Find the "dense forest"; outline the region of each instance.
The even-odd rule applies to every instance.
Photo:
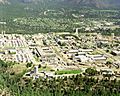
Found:
[[[2,96],[120,96],[120,81],[116,80],[110,80],[109,78],[105,78],[101,79],[101,80],[97,78],[96,80],[93,76],[94,74],[95,76],[96,71],[92,71],[90,69],[85,72],[88,74],[90,75],[88,76],[82,76],[81,74],[76,76],[60,78],[61,77],[55,78],[50,78],[52,79],[45,78],[41,78],[34,80],[32,79],[22,78],[23,74],[27,71],[21,72],[23,73],[15,74],[15,73],[10,71],[10,70],[15,63],[0,61],[0,79],[1,77],[0,84],[0,94],[2,94]],[[91,71],[93,73],[91,75]]]

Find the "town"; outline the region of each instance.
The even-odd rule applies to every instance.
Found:
[[[114,78],[120,79],[120,38],[119,36],[115,36],[112,32],[110,36],[101,35],[100,33],[79,33],[77,28],[75,33],[64,32],[60,33],[51,33],[53,32],[45,33],[40,33],[31,35],[29,34],[7,34],[3,31],[0,35],[0,59],[6,61],[12,62],[16,62],[16,63],[13,68],[14,72],[18,72],[28,68],[30,71],[26,73],[23,77],[25,78],[29,78],[33,77],[35,79],[42,77],[43,78],[51,78],[56,77],[54,78],[60,77],[71,76],[79,74],[84,74],[86,69],[91,68],[92,68],[96,70],[102,74],[97,75],[96,77],[102,78],[101,76],[109,75]]]

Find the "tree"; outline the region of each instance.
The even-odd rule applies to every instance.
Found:
[[[93,76],[97,74],[97,70],[96,69],[88,68],[85,70],[86,75]]]
[[[32,63],[27,63],[26,67],[28,68],[32,66]]]

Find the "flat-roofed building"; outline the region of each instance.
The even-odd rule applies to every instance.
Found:
[[[79,56],[75,56],[74,59],[76,60],[80,60],[80,62],[86,62],[90,59],[89,58],[83,55],[77,55]]]
[[[93,52],[93,49],[79,49],[80,52]]]
[[[99,61],[105,61],[107,59],[104,55],[98,54],[100,55],[87,55],[89,54],[85,55],[90,58],[92,59],[90,60]]]

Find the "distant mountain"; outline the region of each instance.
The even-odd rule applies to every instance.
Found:
[[[120,0],[64,0],[65,3],[74,4],[81,6],[88,6],[100,8],[104,8],[115,7],[120,7]]]
[[[74,6],[86,6],[100,8],[110,8],[115,7],[113,8],[118,7],[120,8],[120,0],[0,0],[0,3],[4,4],[13,2],[14,1],[18,3],[18,2],[27,3],[41,3],[41,2],[47,5],[51,3],[58,4],[59,5],[60,4]]]
[[[75,5],[78,6],[87,6],[101,8],[107,8],[116,7],[120,7],[120,0],[20,0],[25,3],[32,2],[43,1],[41,2],[45,1],[52,2],[50,1],[54,2],[52,1],[57,2],[64,4],[72,5],[75,6]]]
[[[8,4],[10,3],[6,0],[0,0],[0,4]]]

